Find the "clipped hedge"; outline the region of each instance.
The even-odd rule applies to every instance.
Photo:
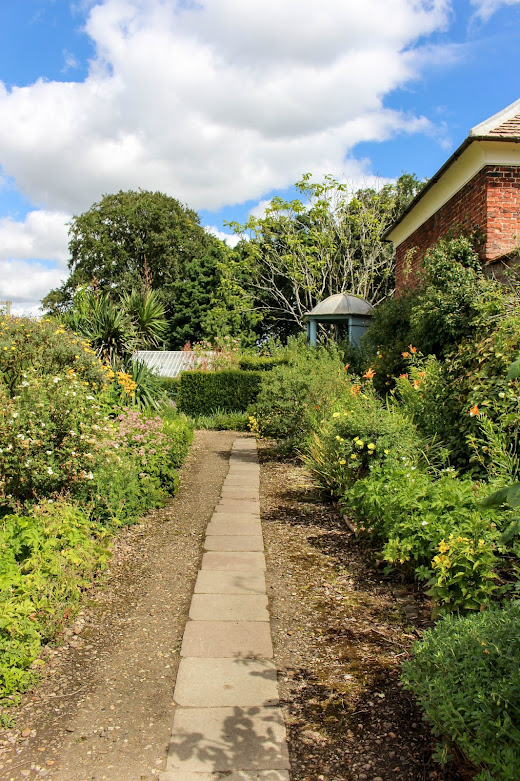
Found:
[[[217,410],[226,412],[237,411],[246,411],[250,404],[255,401],[260,389],[262,372],[230,370],[220,371],[189,371],[181,374],[178,398],[178,407],[180,411],[193,417],[200,415],[207,415]]]
[[[239,369],[246,371],[268,371],[277,366],[288,364],[288,359],[283,357],[257,356],[242,356],[239,361]]]
[[[179,392],[180,380],[180,375],[175,377],[160,377],[160,384],[169,399],[176,400]]]

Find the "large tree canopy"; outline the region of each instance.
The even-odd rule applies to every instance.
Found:
[[[247,289],[255,294],[255,305],[264,315],[264,329],[284,336],[301,329],[303,316],[324,298],[340,291],[359,295],[375,305],[393,292],[395,267],[393,247],[381,241],[381,234],[398,213],[403,209],[422,185],[413,175],[405,174],[394,184],[387,184],[379,189],[369,188],[355,190],[329,176],[316,184],[308,174],[295,186],[303,198],[289,201],[277,197],[272,200],[263,217],[252,216],[244,225],[232,224],[239,235],[248,234],[248,240],[241,241],[236,254],[248,276]]]
[[[187,340],[196,341],[205,335],[201,324],[212,305],[212,297],[218,284],[218,267],[229,250],[225,244],[207,233],[201,225],[197,213],[181,204],[177,200],[162,193],[139,190],[106,195],[81,215],[73,217],[69,227],[70,277],[60,289],[51,291],[42,304],[50,311],[61,311],[71,306],[76,288],[80,285],[93,285],[101,291],[110,291],[111,298],[116,298],[143,284],[159,292],[164,305],[169,326],[165,341],[168,347],[181,348]]]

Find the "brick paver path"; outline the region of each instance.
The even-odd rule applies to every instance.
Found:
[[[255,440],[240,438],[235,441],[230,458],[230,466],[218,504],[208,526],[201,569],[198,575],[182,646],[174,698],[176,705],[166,771],[160,775],[160,781],[279,781],[289,781],[289,766],[285,729],[278,701],[276,670],[271,660],[273,656],[265,582],[265,561],[259,509],[259,470]]]

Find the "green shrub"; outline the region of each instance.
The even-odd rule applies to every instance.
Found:
[[[92,479],[92,469],[107,423],[103,408],[88,386],[70,369],[57,375],[38,377],[33,368],[23,373],[17,395],[11,397],[6,387],[0,383],[0,505],[0,511],[9,508],[18,512],[26,502],[33,503],[66,492],[74,493],[82,484],[88,484]]]
[[[82,589],[88,587],[95,572],[103,567],[108,557],[106,531],[93,522],[82,510],[62,501],[36,506],[30,515],[8,515],[3,518],[0,527],[0,703],[6,704],[4,698],[27,687],[35,677],[31,665],[38,656],[43,643],[53,638],[62,626],[64,621],[69,621],[79,603]]]
[[[414,693],[438,735],[444,739],[444,746],[438,753],[444,762],[449,756],[449,748],[455,745],[481,772],[475,777],[480,781],[517,781],[520,764],[520,668],[518,662],[520,655],[520,605],[516,603],[493,608],[464,618],[446,617],[433,630],[426,632],[421,641],[414,646],[412,659],[404,665],[403,678],[406,687]]]
[[[180,411],[192,417],[209,414],[219,409],[225,411],[245,411],[255,400],[259,391],[262,374],[258,372],[248,372],[237,370],[224,370],[220,371],[190,371],[181,373],[178,401]]]
[[[247,412],[230,412],[217,410],[210,415],[198,416],[193,423],[196,429],[247,431],[249,422],[249,416]]]
[[[376,370],[375,384],[378,392],[385,392],[393,387],[394,379],[406,369],[403,355],[412,345],[425,355],[433,354],[450,365],[451,355],[462,342],[474,343],[481,334],[489,334],[511,307],[510,294],[496,282],[484,277],[472,237],[443,238],[428,252],[424,260],[422,284],[419,289],[407,295],[385,301],[376,308],[371,324],[363,340],[368,359]]]
[[[250,408],[253,430],[260,435],[290,442],[294,448],[301,447],[306,437],[319,426],[319,422],[334,403],[344,393],[346,378],[344,366],[337,349],[321,347],[314,348],[302,345],[291,351],[288,364],[275,367],[263,375],[261,388],[256,401]]]
[[[391,564],[400,566],[421,580],[427,581],[437,614],[477,610],[489,602],[497,588],[496,573],[499,562],[496,556],[500,514],[482,512],[477,508],[474,484],[469,480],[458,479],[451,470],[434,479],[405,458],[400,464],[391,462],[375,467],[367,477],[360,480],[349,490],[345,503],[357,513],[362,531],[383,544],[383,558]]]
[[[241,370],[248,371],[267,371],[277,366],[286,364],[288,361],[287,357],[244,355],[238,360],[238,365]]]
[[[178,396],[179,392],[180,382],[180,375],[175,377],[160,377],[160,382],[161,386],[167,397],[173,401],[177,401]]]
[[[58,376],[71,369],[81,381],[87,382],[92,389],[100,390],[105,384],[106,374],[102,364],[87,343],[54,321],[45,319],[35,320],[28,318],[12,318],[0,317],[0,383],[7,388],[9,395],[15,395],[24,379],[24,373],[30,370],[36,376]]]
[[[329,412],[317,431],[313,432],[305,447],[304,460],[316,480],[332,497],[343,498],[354,483],[369,473],[375,465],[388,461],[399,464],[404,457],[411,464],[418,464],[421,452],[425,445],[412,423],[396,405],[384,405],[376,396],[370,385],[366,381],[362,384],[352,384],[336,406],[334,412]]]

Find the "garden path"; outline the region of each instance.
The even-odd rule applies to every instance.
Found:
[[[285,728],[279,704],[276,669],[272,661],[273,652],[267,607],[264,546],[260,521],[259,485],[259,467],[255,440],[242,438],[234,441],[229,469],[218,504],[207,528],[202,563],[196,583],[184,636],[174,695],[176,705],[166,772],[161,774],[160,781],[211,781],[222,778],[221,773],[225,772],[227,781],[289,781],[289,766]]]
[[[241,773],[225,777],[230,781],[285,781],[288,777],[283,723],[276,705],[277,693],[267,615],[258,498],[259,469],[254,439],[231,432],[199,431],[183,468],[179,491],[169,506],[151,513],[140,524],[122,530],[115,542],[113,559],[107,576],[73,626],[65,630],[65,642],[60,647],[47,649],[41,681],[34,691],[25,693],[20,706],[12,709],[16,727],[0,733],[0,781],[45,778],[54,781],[144,781],[177,779],[203,781],[214,778],[210,768],[224,765]],[[201,716],[193,728],[200,737],[197,741],[185,734],[179,747],[179,725]],[[194,776],[186,768],[196,761],[200,762]],[[240,562],[239,576],[231,567],[234,559]],[[223,701],[207,698],[221,692]],[[217,671],[227,678],[218,683]],[[245,769],[259,768],[251,776]],[[174,731],[172,739],[172,716],[175,711]]]

